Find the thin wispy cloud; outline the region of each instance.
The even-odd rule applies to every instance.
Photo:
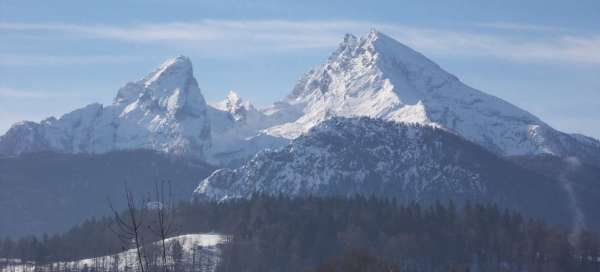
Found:
[[[551,62],[591,64],[600,65],[600,35],[579,36],[570,34],[566,35],[548,35],[544,37],[528,38],[517,36],[487,34],[431,29],[420,29],[400,27],[393,27],[389,29],[391,34],[408,44],[433,54],[452,56],[468,56],[491,57],[523,62]]]
[[[129,56],[123,56],[103,55],[91,56],[87,55],[79,56],[44,55],[33,55],[11,54],[4,53],[0,55],[0,66],[25,66],[70,65],[100,64],[112,64],[125,63],[141,59],[140,58]]]
[[[147,23],[128,25],[101,25],[20,23],[0,22],[0,29],[5,31],[26,32],[45,32],[58,32],[71,38],[94,39],[102,39],[138,43],[153,43],[169,46],[192,49],[199,54],[215,56],[270,53],[282,51],[333,48],[345,33],[363,33],[372,28],[376,28],[425,53],[447,56],[467,56],[490,57],[520,61],[568,62],[573,63],[600,64],[600,33],[582,33],[552,26],[541,26],[501,22],[481,23],[480,26],[491,28],[527,31],[541,31],[545,34],[526,37],[509,33],[491,33],[456,29],[430,28],[362,21],[343,20],[333,21],[250,20],[244,21],[216,20],[202,20],[195,22]],[[49,59],[46,63],[54,63],[62,61]]]
[[[66,93],[44,92],[38,92],[19,90],[14,89],[10,88],[0,87],[0,97],[9,98],[15,98],[38,99],[54,98],[61,97],[79,97],[80,95],[72,93]]]
[[[548,32],[573,32],[573,30],[567,28],[555,26],[546,26],[530,24],[510,22],[503,22],[499,21],[497,22],[488,22],[478,23],[477,25],[481,27],[497,29],[503,30],[520,31]]]

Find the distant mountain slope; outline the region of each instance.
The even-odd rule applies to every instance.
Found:
[[[189,199],[197,183],[198,178],[207,176],[214,170],[212,166],[199,162],[174,158],[151,151],[137,150],[105,153],[101,155],[40,153],[24,155],[17,157],[0,157],[0,213],[6,220],[0,220],[0,234],[5,235],[21,235],[46,232],[51,233],[64,230],[94,215],[100,215],[109,213],[108,198],[115,202],[117,208],[124,207],[123,199],[124,181],[135,192],[141,195],[154,191],[154,183],[169,179],[172,183],[173,194],[176,199]]]
[[[241,197],[246,198],[256,193],[293,195],[347,195],[358,194],[396,197],[405,201],[417,200],[425,203],[440,200],[494,202],[506,207],[515,208],[536,216],[541,216],[553,222],[570,223],[570,211],[565,192],[556,180],[524,169],[478,146],[444,130],[422,125],[409,125],[368,118],[345,118],[336,117],[327,120],[312,128],[308,133],[293,140],[291,144],[278,150],[262,152],[239,168],[218,170],[201,182],[195,192],[197,198],[218,200]]]
[[[398,122],[415,123],[445,128],[500,155],[553,154],[559,156],[576,156],[600,166],[600,141],[588,137],[563,133],[553,129],[534,115],[503,100],[471,88],[424,56],[390,37],[372,30],[368,35],[359,39],[349,34],[324,64],[310,71],[301,78],[287,99],[274,106],[270,112],[294,116],[291,121],[268,129],[269,134],[293,139],[324,120],[336,116],[365,116]]]

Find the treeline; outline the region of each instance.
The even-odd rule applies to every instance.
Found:
[[[237,200],[220,203],[210,202],[181,202],[174,210],[174,225],[178,234],[207,232],[229,233],[234,238],[222,246],[218,271],[446,271],[600,271],[600,247],[597,235],[584,231],[574,238],[565,230],[551,227],[538,220],[528,219],[515,212],[504,210],[494,205],[468,204],[457,208],[453,203],[439,203],[429,206],[399,204],[395,200],[362,197],[342,198],[295,198],[256,196],[249,200]],[[41,238],[29,237],[15,241],[7,239],[0,242],[0,256],[44,263],[73,260],[119,252],[123,247],[121,241],[110,231],[113,218],[91,219],[63,234]],[[160,238],[148,238],[146,243]]]
[[[451,203],[444,205],[439,203],[426,207],[417,204],[401,205],[392,200],[358,197],[349,199],[335,198],[319,198],[293,199],[261,197],[248,202],[242,201],[228,204],[230,212],[223,214],[234,220],[233,241],[224,247],[219,271],[305,271],[330,262],[341,256],[342,260],[333,263],[334,267],[320,271],[346,271],[342,269],[335,270],[335,263],[345,264],[343,256],[355,251],[364,252],[367,261],[376,258],[374,263],[396,268],[400,271],[598,271],[599,244],[596,236],[586,232],[581,233],[578,243],[570,242],[568,232],[549,227],[542,222],[525,218],[517,213],[501,209],[494,205],[467,204],[459,209]],[[361,258],[349,258],[350,262],[360,262]],[[188,217],[189,221],[200,218]]]
[[[108,217],[104,217],[99,219],[93,218],[86,220],[81,224],[74,227],[66,233],[49,236],[45,234],[40,237],[34,236],[23,237],[15,240],[6,238],[0,241],[0,256],[6,258],[12,258],[42,264],[61,261],[72,261],[85,258],[104,255],[121,251],[124,248],[117,236],[111,230],[112,218]]]

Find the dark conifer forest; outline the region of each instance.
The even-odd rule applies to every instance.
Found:
[[[552,227],[543,222],[493,205],[467,204],[459,207],[451,203],[439,203],[429,206],[399,204],[395,200],[363,197],[341,198],[291,198],[264,196],[260,195],[248,200],[235,200],[224,202],[181,202],[176,207],[174,217],[177,234],[212,232],[227,234],[232,238],[221,246],[222,253],[216,271],[312,271],[316,272],[351,271],[600,271],[598,236],[585,230],[575,235],[568,230]],[[3,239],[0,243],[0,257],[22,259],[40,264],[78,259],[115,253],[123,250],[122,244],[112,231],[113,217],[90,219],[60,235],[22,238],[18,240]]]

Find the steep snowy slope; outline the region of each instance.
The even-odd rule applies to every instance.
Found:
[[[348,34],[326,63],[303,76],[287,99],[273,106],[270,112],[288,116],[294,120],[268,129],[266,133],[292,139],[319,123],[333,116],[366,116],[399,122],[416,123],[440,127],[454,132],[501,155],[515,155],[548,153],[560,156],[578,156],[600,164],[600,142],[590,138],[565,134],[553,129],[533,115],[500,99],[469,87],[424,56],[387,36],[372,30],[368,35],[359,39]]]
[[[67,153],[98,153],[123,149],[149,149],[197,157],[202,157],[210,144],[210,126],[207,115],[207,106],[194,77],[190,60],[186,57],[181,56],[164,63],[156,70],[139,81],[127,84],[120,89],[112,105],[106,106],[92,104],[67,114],[58,119],[50,118],[39,123],[27,122],[15,124],[0,140],[0,154],[17,154],[48,150]]]
[[[530,214],[546,217],[554,222],[569,220],[565,193],[555,180],[523,169],[474,144],[444,130],[421,125],[408,125],[363,117],[349,119],[336,117],[321,123],[302,136],[293,140],[291,144],[279,150],[262,152],[239,168],[218,170],[200,183],[194,194],[199,198],[218,200],[250,196],[255,193],[294,195],[348,195],[357,194],[396,197],[402,200],[416,200],[426,202],[451,199],[458,201],[472,200],[485,202],[492,201],[508,207],[517,208]]]

